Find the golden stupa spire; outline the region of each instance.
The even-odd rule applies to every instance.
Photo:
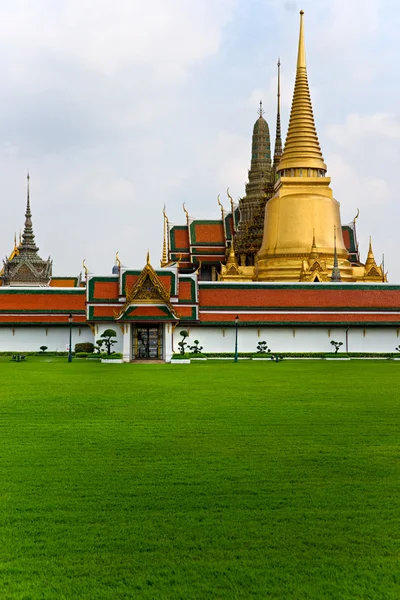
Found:
[[[317,171],[323,171],[322,175],[326,172],[327,168],[324,162],[316,131],[307,76],[303,19],[304,11],[300,11],[300,28],[298,50],[296,77],[289,124],[285,145],[282,157],[277,170],[283,175],[282,171],[286,169],[285,176],[322,176]],[[298,170],[311,169],[311,173],[303,172],[292,172],[291,169]]]

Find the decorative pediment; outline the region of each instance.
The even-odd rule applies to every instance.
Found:
[[[127,293],[126,296],[126,300],[129,304],[136,303],[154,303],[155,301],[159,301],[169,303],[170,299],[170,292],[166,290],[150,263],[148,261],[139,277],[135,283]]]
[[[42,261],[40,258],[35,260],[30,260],[30,258],[20,254],[14,256],[13,260],[8,260],[4,265],[4,277],[7,283],[30,284],[48,284],[50,279],[52,270],[50,261]]]
[[[130,289],[126,292],[126,300],[119,314],[116,318],[126,317],[128,308],[134,305],[144,305],[149,304],[156,305],[164,304],[173,317],[175,317],[175,313],[173,308],[170,303],[170,292],[165,288],[157,274],[151,265],[148,256],[147,263],[141,273],[137,280]],[[128,316],[135,316],[133,314]]]
[[[324,260],[317,259],[310,262],[303,260],[302,270],[300,276],[300,281],[319,282],[328,281],[328,273],[326,267],[326,261]]]
[[[312,265],[311,264],[310,271],[314,272],[316,271],[320,272],[324,272],[325,270],[321,265],[319,261],[315,261]]]

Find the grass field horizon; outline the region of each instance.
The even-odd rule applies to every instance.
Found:
[[[400,506],[399,483],[400,361],[352,361],[210,362],[187,365],[103,365],[98,362],[29,357],[26,363],[14,363],[3,357],[0,361],[1,390],[0,411],[0,598],[13,600],[88,599],[229,599],[234,598],[319,599],[397,599],[399,595],[399,560]]]

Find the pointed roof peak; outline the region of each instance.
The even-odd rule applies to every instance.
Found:
[[[32,217],[30,205],[30,176],[28,170],[27,177],[27,199],[25,217],[24,229],[22,235],[22,241],[20,245],[21,252],[37,253],[39,249],[35,244],[35,237],[33,232],[32,221]]]
[[[258,114],[260,118],[263,118],[263,116],[265,113],[265,112],[262,105],[262,99],[260,99],[259,108],[257,111],[257,115]]]
[[[376,265],[376,263],[372,247],[372,239],[370,235],[369,240],[369,246],[366,263],[365,262],[366,267],[369,267],[373,265]]]
[[[304,11],[300,11],[300,26],[298,48],[296,77],[291,110],[289,125],[284,149],[278,170],[302,168],[308,168],[321,170],[326,172],[327,168],[324,162],[316,131],[312,106],[307,75],[303,19]]]

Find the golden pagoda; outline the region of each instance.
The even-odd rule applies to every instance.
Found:
[[[303,20],[304,11],[301,12],[296,78],[288,131],[283,153],[277,169],[277,178],[273,197],[266,203],[263,241],[259,252],[255,278],[262,281],[337,281],[339,272],[341,281],[354,281],[361,278],[353,273],[352,265],[348,260],[348,252],[343,240],[339,204],[333,197],[330,185],[330,178],[326,176],[327,168],[323,158],[316,131],[308,83],[306,65]],[[332,272],[335,268],[335,277],[332,278]]]

